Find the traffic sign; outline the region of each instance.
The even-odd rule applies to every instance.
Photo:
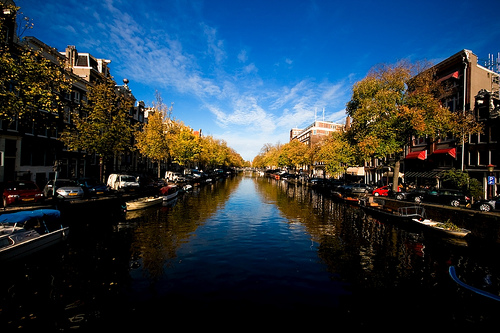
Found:
[[[495,185],[495,176],[488,176],[488,185]]]

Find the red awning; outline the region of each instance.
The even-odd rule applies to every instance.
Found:
[[[448,148],[444,149],[440,149],[436,150],[431,154],[448,154],[454,158],[456,158],[456,148]]]
[[[406,155],[405,159],[416,159],[425,160],[427,157],[427,151],[425,150],[421,151],[410,152],[410,153]]]
[[[452,78],[457,79],[459,78],[459,73],[460,72],[456,71],[443,77],[437,80],[437,82],[441,82],[448,79]]]

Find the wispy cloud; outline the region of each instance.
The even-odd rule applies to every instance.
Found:
[[[64,30],[69,34],[79,34],[84,43],[76,48],[112,60],[112,69],[115,79],[128,78],[159,90],[166,89],[171,95],[180,94],[198,100],[200,112],[208,110],[212,121],[216,126],[206,131],[225,140],[238,151],[242,148],[249,159],[259,151],[263,143],[287,140],[289,129],[313,122],[316,109],[335,105],[337,99],[344,97],[346,89],[343,83],[316,82],[314,78],[307,78],[285,86],[264,79],[256,61],[247,48],[229,44],[221,37],[217,28],[200,19],[197,15],[182,14],[183,20],[166,20],[165,24],[149,25],[141,24],[146,20],[161,23],[163,18],[156,17],[154,12],[126,11],[127,2],[106,0],[83,8],[88,22],[69,23]],[[284,65],[290,67],[295,64],[291,57],[282,56],[280,62]],[[336,106],[338,110],[329,110],[329,115],[343,111],[343,106]],[[189,125],[189,120],[181,119]],[[155,92],[151,91],[151,100]]]

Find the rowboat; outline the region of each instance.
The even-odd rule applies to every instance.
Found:
[[[498,301],[500,301],[500,296],[488,292],[477,288],[467,284],[459,279],[456,273],[455,268],[454,266],[450,266],[449,269],[449,273],[451,277],[457,284],[478,294],[492,299]]]
[[[127,211],[142,209],[153,206],[159,204],[163,203],[163,199],[161,196],[157,197],[152,196],[150,197],[146,197],[133,200],[126,202],[126,207]]]
[[[8,261],[18,259],[34,253],[65,240],[69,233],[69,228],[61,226],[60,219],[60,211],[52,209],[41,209],[30,211],[23,211],[0,215],[0,261]]]
[[[411,220],[425,227],[430,230],[436,231],[449,236],[460,238],[464,237],[471,233],[471,231],[463,228],[458,227],[453,224],[449,222],[445,223],[436,221],[429,219],[415,218]]]
[[[166,186],[165,186],[160,189],[160,193],[163,199],[163,201],[168,201],[173,199],[178,196],[179,191],[179,187],[178,187],[175,185],[168,185]]]

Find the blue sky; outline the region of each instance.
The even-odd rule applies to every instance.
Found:
[[[111,73],[119,84],[126,77],[135,97],[150,106],[155,100],[155,91],[159,91],[165,104],[174,103],[173,116],[194,129],[202,129],[203,133],[224,140],[246,160],[252,160],[265,143],[288,143],[290,128],[309,126],[315,118],[328,120],[343,123],[345,119],[345,105],[349,101],[353,84],[364,78],[371,67],[381,63],[391,64],[403,59],[413,61],[426,60],[436,63],[464,49],[472,50],[481,60],[500,51],[500,24],[498,20],[500,1],[480,2],[449,0],[407,2],[403,1],[267,0],[184,0],[16,0],[23,14],[33,20],[34,28],[24,32],[63,52],[68,45],[75,45],[79,52],[87,52],[98,58],[111,59]]]

